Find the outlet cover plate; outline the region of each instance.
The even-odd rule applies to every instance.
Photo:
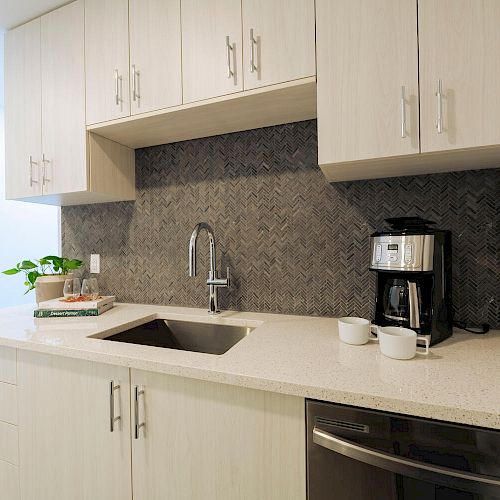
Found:
[[[100,254],[91,254],[90,259],[90,273],[95,274],[101,273],[100,272]]]

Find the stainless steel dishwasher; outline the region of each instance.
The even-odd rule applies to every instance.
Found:
[[[412,418],[394,414],[314,401],[307,401],[308,500],[481,500],[500,499],[500,432],[496,431],[417,418]]]

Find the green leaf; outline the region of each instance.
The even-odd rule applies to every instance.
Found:
[[[19,269],[15,268],[11,269],[5,271],[2,271],[3,274],[8,275],[14,275],[19,273],[20,271]]]
[[[27,260],[23,261],[18,265],[18,267],[19,269],[24,270],[36,269],[38,266],[31,261]]]
[[[41,274],[37,271],[32,271],[27,274],[28,285],[26,286],[33,285],[33,287],[36,280]]]
[[[81,260],[73,259],[65,259],[63,265],[63,269],[66,270],[72,270],[77,269],[81,267],[83,263]]]
[[[38,262],[40,265],[50,265],[50,261],[44,258],[41,259],[39,259]]]
[[[46,260],[52,262],[59,260],[61,260],[61,258],[56,256],[46,256],[39,260]]]

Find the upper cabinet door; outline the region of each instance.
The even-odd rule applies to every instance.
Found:
[[[181,47],[180,0],[130,0],[130,61],[131,113],[136,114],[156,110],[182,104]]]
[[[243,90],[242,55],[241,0],[181,0],[182,26],[183,102],[187,103],[241,91]]]
[[[41,177],[40,173],[41,145],[41,90],[40,55],[40,19],[36,19],[7,33],[5,39],[5,135],[6,162],[5,166],[6,198],[11,199],[41,195]]]
[[[420,50],[421,132],[422,152],[446,150],[500,144],[500,2],[496,0],[484,0],[477,2],[466,0],[419,0],[419,44]]]
[[[124,117],[130,115],[129,85],[129,71],[128,0],[85,0],[85,59],[86,81],[86,124],[92,124]]]
[[[315,23],[314,0],[242,0],[243,14],[243,54],[244,86],[246,90],[289,81],[316,75],[315,34]]]
[[[87,170],[85,116],[85,76],[84,53],[84,0],[78,0],[41,17],[42,115],[42,174],[43,194],[56,194],[87,190]]]
[[[318,128],[319,164],[334,163],[419,153],[418,79],[417,8],[415,0],[323,0],[316,0],[318,99]]]

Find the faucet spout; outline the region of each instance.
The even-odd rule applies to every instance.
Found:
[[[216,247],[214,233],[210,225],[204,222],[201,222],[195,226],[190,239],[189,246],[189,276],[192,277],[196,276],[197,272],[197,253],[196,248],[198,236],[201,230],[206,230],[209,238],[210,250],[210,270],[207,284],[209,287],[209,314],[215,314],[220,312],[218,305],[218,287],[230,287],[229,267],[227,273],[227,278],[224,279],[218,278],[216,266]]]
[[[198,236],[201,230],[206,230],[208,234],[210,247],[210,271],[216,274],[216,253],[214,232],[210,225],[204,221],[196,225],[192,233],[189,244],[189,276],[194,278],[197,274],[197,252],[196,247]]]

